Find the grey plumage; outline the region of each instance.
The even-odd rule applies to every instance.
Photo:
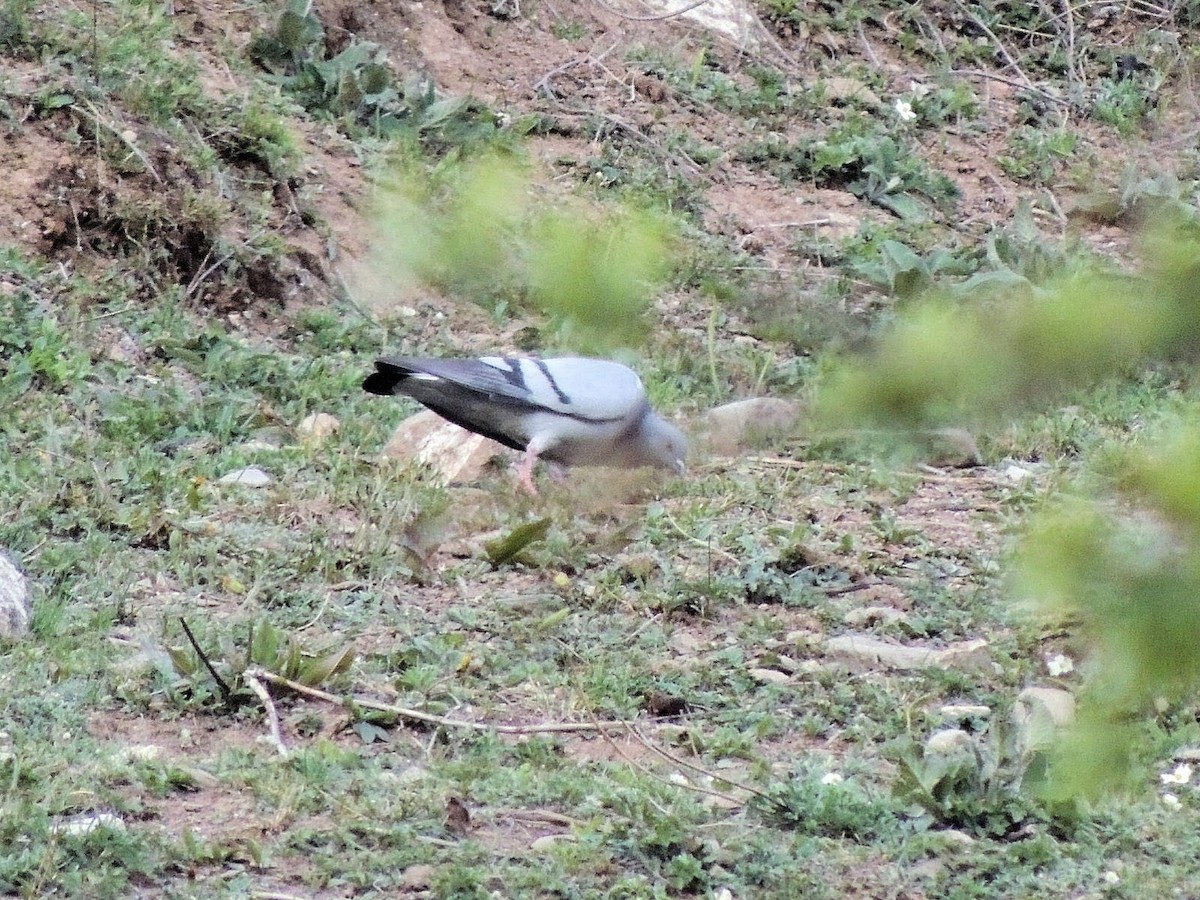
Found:
[[[532,492],[532,468],[538,457],[565,465],[654,466],[682,473],[687,450],[684,435],[650,408],[641,380],[629,367],[610,361],[575,357],[545,359],[490,357],[467,359],[392,357],[376,361],[376,371],[363,380],[363,389],[380,395],[407,394],[448,420],[527,454],[520,471],[520,483]]]

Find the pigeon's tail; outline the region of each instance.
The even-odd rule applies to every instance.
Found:
[[[389,396],[395,394],[397,386],[411,377],[414,373],[410,370],[387,363],[383,361],[376,362],[377,371],[367,376],[362,384],[363,390],[375,394]]]

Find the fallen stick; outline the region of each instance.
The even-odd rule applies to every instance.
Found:
[[[546,723],[530,725],[510,725],[454,719],[413,709],[363,698],[337,695],[308,686],[260,668],[251,668],[246,671],[245,677],[269,682],[308,697],[348,708],[360,707],[393,714],[400,718],[443,727],[512,734],[599,732],[629,728],[631,723],[624,721],[596,721],[581,723]]]

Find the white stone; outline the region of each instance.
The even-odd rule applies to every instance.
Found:
[[[690,3],[681,8],[671,0],[647,0],[646,5],[651,11],[656,11],[664,16],[677,16],[694,21],[702,27],[725,37],[742,49],[753,50],[758,48],[766,32],[752,5],[745,0],[708,0],[702,3]]]
[[[790,682],[791,678],[788,674],[774,669],[762,668],[750,668],[748,674],[757,681],[764,684],[786,684]]]
[[[1018,707],[1029,708],[1036,704],[1044,708],[1055,725],[1061,727],[1071,724],[1075,717],[1075,697],[1068,691],[1056,688],[1042,687],[1027,687],[1020,692],[1017,699]]]
[[[0,548],[0,640],[14,640],[25,636],[29,630],[32,601],[29,583],[14,561],[4,550]]]
[[[765,397],[736,401],[709,410],[703,418],[700,441],[708,446],[711,452],[718,455],[733,455],[742,450],[759,444],[773,436],[784,434],[794,427],[800,415],[800,405],[793,401]]]
[[[942,730],[935,733],[926,741],[924,748],[926,754],[944,755],[971,746],[971,738],[969,734],[961,729],[952,728]]]
[[[1051,745],[1058,731],[1072,723],[1075,716],[1075,699],[1070,692],[1056,688],[1030,687],[1021,691],[1012,710],[1012,719],[1017,728],[1020,745],[1026,752],[1043,749]]]
[[[559,843],[575,841],[575,837],[568,833],[561,833],[541,836],[530,843],[530,849],[536,852],[543,852],[549,850]]]
[[[341,426],[341,421],[332,415],[322,412],[307,415],[299,424],[297,429],[301,436],[308,440],[319,441],[337,432]]]
[[[892,607],[882,606],[869,606],[849,610],[842,619],[847,625],[858,626],[879,622],[889,624],[908,621],[905,613]]]
[[[967,671],[985,671],[991,664],[987,640],[979,639],[961,642],[938,648],[899,644],[860,634],[847,634],[827,639],[824,643],[825,655],[853,664],[875,668],[907,670],[931,667]]]
[[[489,462],[504,451],[501,445],[444,420],[434,412],[425,410],[401,422],[382,451],[383,457],[394,459],[414,459],[431,467],[444,484],[465,483],[477,480]]]
[[[248,487],[262,487],[271,484],[274,480],[272,476],[264,470],[256,466],[251,466],[235,470],[224,475],[219,479],[219,483],[226,484],[235,484]]]
[[[98,813],[84,813],[63,819],[52,826],[52,832],[73,836],[85,835],[99,828],[105,828],[115,831],[124,831],[126,827],[124,821],[117,815],[105,812]]]
[[[983,705],[967,704],[947,704],[939,708],[939,713],[946,718],[954,718],[958,719],[975,716],[973,717],[985,718],[991,715],[992,710],[988,707]]]

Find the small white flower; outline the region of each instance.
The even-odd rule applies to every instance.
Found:
[[[1181,785],[1189,783],[1193,773],[1193,767],[1186,763],[1180,763],[1173,771],[1161,774],[1160,778],[1163,784],[1179,784]]]
[[[1164,806],[1168,807],[1169,809],[1176,810],[1180,809],[1182,805],[1180,800],[1175,794],[1169,793],[1163,793],[1160,798]]]
[[[1116,885],[1121,881],[1119,876],[1115,871],[1109,870],[1103,873],[1101,877],[1104,882],[1109,885]]]
[[[840,773],[834,772],[827,772],[821,779],[821,783],[824,785],[835,785],[843,783],[844,778]]]
[[[903,123],[917,119],[917,114],[913,111],[912,104],[907,100],[899,97],[895,102],[894,107],[897,116]]]
[[[930,94],[931,90],[926,84],[914,81],[910,83],[910,90],[914,98],[918,100],[922,99]]]
[[[1069,657],[1063,654],[1058,654],[1046,660],[1047,671],[1052,676],[1057,677],[1071,672],[1075,669],[1074,661]]]

